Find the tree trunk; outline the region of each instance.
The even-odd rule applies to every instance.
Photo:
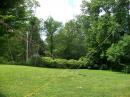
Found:
[[[51,35],[50,38],[50,50],[51,56],[54,60],[53,51],[53,46],[54,48],[53,43],[53,35]]]

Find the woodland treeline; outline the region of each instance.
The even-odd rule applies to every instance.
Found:
[[[21,64],[27,64],[29,60],[33,59],[33,62],[36,56],[38,59],[44,57],[51,57],[53,61],[57,58],[82,61],[83,66],[84,68],[107,69],[111,69],[121,70],[125,67],[128,67],[130,64],[130,15],[130,5],[129,0],[94,0],[86,1],[88,0],[83,0],[81,6],[82,14],[75,16],[75,18],[63,24],[57,21],[50,17],[46,20],[39,19],[35,15],[36,8],[40,6],[39,1],[31,0],[0,0],[0,63]],[[46,35],[46,40],[42,40],[43,35]]]

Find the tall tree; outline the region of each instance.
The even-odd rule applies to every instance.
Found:
[[[0,10],[0,33],[0,41],[1,45],[3,43],[3,45],[0,49],[2,53],[3,50],[7,52],[5,53],[4,51],[4,54],[9,61],[12,59],[17,62],[22,61],[20,62],[24,62],[25,60],[26,40],[27,42],[26,36],[26,32],[30,32],[29,38],[30,38],[29,44],[31,49],[29,53],[30,55],[30,57],[37,52],[38,52],[37,50],[38,46],[36,45],[40,45],[40,41],[41,41],[39,30],[40,32],[40,23],[39,19],[35,17],[35,11],[34,9],[39,6],[39,3],[35,0],[12,0],[10,1],[6,0],[2,1],[0,0],[0,5],[1,3]],[[3,56],[1,53],[0,55]],[[11,37],[9,36],[12,35]],[[3,42],[4,41],[4,44]]]
[[[83,56],[85,56],[86,52],[85,43],[85,34],[81,28],[82,28],[82,21],[76,18],[76,19],[71,20],[65,24],[65,26],[54,36],[55,42],[54,40],[55,48],[55,52],[58,57],[69,59],[78,59]]]
[[[54,39],[54,34],[55,34],[59,27],[61,27],[61,23],[57,21],[55,21],[52,17],[48,17],[48,19],[44,21],[44,30],[46,33],[46,35],[49,40],[50,47],[50,51],[51,57],[54,57],[53,52],[54,47],[54,43],[52,42],[54,42],[53,37]]]
[[[116,43],[120,40],[123,35],[128,33],[128,29],[125,28],[128,28],[128,24],[126,21],[127,19],[128,21],[128,0],[103,0],[105,1],[99,0],[94,0],[86,1],[88,0],[83,0],[82,7],[83,14],[90,16],[90,25],[91,25],[89,29],[88,30],[89,34],[88,32],[86,39],[87,45],[87,59],[90,61],[87,63],[94,64],[104,64],[108,63],[107,60],[106,54],[106,50],[110,47],[112,43]],[[127,25],[125,24],[127,23]]]

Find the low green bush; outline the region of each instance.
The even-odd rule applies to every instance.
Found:
[[[57,59],[53,59],[50,57],[44,57],[38,56],[35,56],[31,57],[28,61],[28,65],[33,66],[41,67],[56,68],[72,69],[84,68],[84,64],[83,61],[79,60],[75,60],[71,59],[71,60],[64,59],[60,59],[56,58]]]
[[[71,69],[82,68],[84,66],[83,62],[79,60],[75,60],[71,59],[72,60],[60,59],[53,59],[49,57],[43,57],[42,60],[43,66],[49,67],[52,68],[62,68]]]
[[[4,64],[8,63],[8,59],[7,61],[4,57],[0,57],[0,63],[4,63]]]

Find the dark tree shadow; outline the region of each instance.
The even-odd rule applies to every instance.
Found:
[[[6,96],[0,93],[0,97],[6,97]]]

